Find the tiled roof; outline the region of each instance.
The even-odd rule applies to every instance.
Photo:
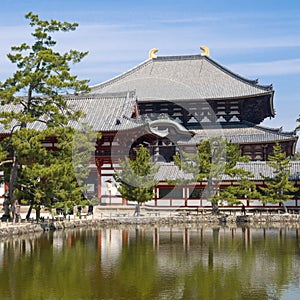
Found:
[[[184,56],[163,56],[147,60],[134,68],[112,79],[92,87],[92,92],[97,93],[118,92],[122,91],[135,90],[138,96],[139,101],[172,100],[209,99],[217,99],[243,97],[269,94],[271,98],[273,91],[272,86],[266,86],[258,85],[256,81],[248,80],[232,72],[210,58],[205,56],[197,55],[186,55]]]
[[[233,143],[241,144],[252,143],[257,143],[270,142],[281,141],[286,140],[297,139],[297,135],[293,132],[283,132],[281,128],[276,129],[260,126],[245,122],[234,126],[220,126],[217,128],[210,128],[198,130],[192,130],[195,134],[193,138],[189,142],[189,144],[198,144],[202,141],[210,137],[220,136],[225,138]]]
[[[143,124],[141,120],[134,120],[130,117],[134,111],[134,107],[136,102],[136,97],[134,92],[128,92],[124,93],[98,94],[93,94],[83,97],[81,96],[68,99],[70,106],[83,111],[86,116],[82,119],[83,123],[87,123],[96,131],[116,131],[134,128]],[[76,123],[73,122],[68,125],[76,127]]]
[[[129,129],[143,125],[143,120],[135,120],[131,118],[136,101],[136,97],[134,92],[127,92],[125,93],[113,93],[97,95],[99,94],[91,94],[83,96],[69,96],[67,100],[70,108],[76,110],[80,110],[84,112],[85,116],[81,121],[91,126],[96,131],[115,131]],[[0,107],[1,111],[18,111],[21,107],[14,105],[5,105]],[[45,128],[45,124],[41,122],[35,122],[28,125],[28,128],[34,128],[38,130],[41,130]],[[79,129],[79,123],[75,121],[70,121],[68,125]],[[9,133],[11,130],[4,129],[3,125],[0,125],[0,133]]]
[[[239,168],[243,168],[244,170],[249,171],[254,175],[253,179],[257,180],[261,180],[262,178],[261,174],[267,177],[273,177],[273,169],[269,166],[268,166],[267,162],[263,161],[252,161],[248,163],[237,163],[237,167]],[[291,161],[290,164],[290,179],[293,180],[299,180],[300,178],[300,161]]]
[[[156,175],[156,179],[160,181],[174,180],[179,179],[190,179],[192,178],[191,174],[186,174],[175,165],[172,162],[168,163],[162,162],[158,162],[159,169]],[[240,163],[242,162],[237,163],[237,168],[241,168],[252,173],[255,176],[250,179],[255,180],[262,180],[261,174],[267,177],[273,177],[273,169],[264,161],[251,161],[247,163]],[[300,180],[300,161],[290,161],[290,180]],[[234,179],[224,174],[222,180],[234,180]]]
[[[155,178],[160,181],[174,180],[179,179],[192,179],[192,175],[191,174],[187,174],[181,170],[173,163],[157,162],[156,165],[157,166],[159,167],[158,171],[155,175]]]

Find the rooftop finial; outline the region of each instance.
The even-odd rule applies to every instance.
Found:
[[[152,48],[149,52],[149,58],[156,58],[158,57],[154,54],[159,51],[158,50],[157,48]]]
[[[199,48],[205,52],[201,53],[201,56],[209,56],[210,55],[210,51],[208,47],[203,45],[204,46],[202,46]]]

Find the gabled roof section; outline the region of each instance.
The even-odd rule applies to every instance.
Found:
[[[92,87],[92,93],[102,93],[135,90],[139,101],[171,100],[210,99],[219,99],[249,97],[268,95],[273,98],[273,90],[272,85],[265,86],[257,84],[257,80],[248,80],[229,70],[207,56],[195,55],[184,55],[180,56],[159,56],[156,58],[151,58],[128,71],[112,79]]]

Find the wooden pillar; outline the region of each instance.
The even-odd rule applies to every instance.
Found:
[[[153,245],[155,250],[158,250],[159,246],[159,230],[156,226],[154,229],[153,238]]]
[[[190,241],[189,230],[187,227],[184,229],[183,238],[183,246],[185,251],[187,252],[189,251]]]
[[[102,230],[99,230],[97,236],[97,248],[98,256],[97,254],[98,260],[98,267],[101,273],[102,269],[102,265],[101,267],[102,261]]]
[[[128,230],[126,229],[122,229],[122,245],[123,249],[127,247],[128,243]]]

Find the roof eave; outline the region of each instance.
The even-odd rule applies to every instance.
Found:
[[[273,89],[270,94],[271,94],[269,101],[270,101],[270,112],[272,117],[274,118],[276,114],[274,106],[274,96],[275,92]]]

